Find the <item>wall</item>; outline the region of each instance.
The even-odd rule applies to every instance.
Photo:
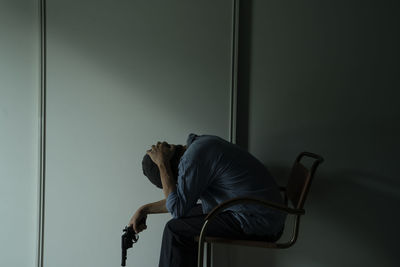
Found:
[[[0,266],[22,266],[26,267],[35,266],[37,234],[37,209],[38,155],[39,113],[38,109],[39,85],[39,49],[38,2],[27,0],[1,0],[0,6],[0,133]]]
[[[299,239],[294,247],[284,251],[268,251],[257,249],[217,247],[216,266],[381,266],[398,266],[397,246],[398,240],[397,228],[400,222],[400,217],[397,212],[400,198],[400,185],[397,166],[400,130],[399,91],[399,53],[400,41],[398,28],[400,7],[398,1],[276,1],[248,0],[241,12],[252,15],[242,20],[248,30],[242,51],[249,53],[249,59],[241,62],[250,67],[240,74],[242,81],[242,113],[247,114],[248,129],[242,134],[249,137],[239,141],[266,164],[282,183],[297,153],[306,150],[321,154],[326,159],[318,172],[309,197]]]
[[[276,1],[246,0],[247,37],[242,48],[249,56],[242,64],[248,65],[248,73],[242,71],[241,86],[248,85],[249,90],[241,90],[241,116],[247,124],[240,142],[267,164],[276,176],[285,177],[294,157],[299,151],[308,150],[322,154],[326,159],[317,176],[310,195],[298,243],[288,251],[267,251],[256,249],[217,247],[216,266],[264,266],[266,261],[270,266],[396,266],[396,227],[400,221],[395,212],[399,202],[399,185],[396,169],[397,152],[399,147],[398,72],[399,52],[398,19],[399,4],[394,1]],[[51,115],[49,137],[53,144],[48,151],[51,156],[61,145],[66,152],[50,160],[49,183],[66,191],[48,191],[50,200],[65,201],[46,210],[56,215],[50,219],[46,240],[47,266],[61,266],[78,257],[80,264],[98,265],[119,262],[119,236],[122,228],[138,205],[162,195],[143,180],[137,163],[147,144],[165,138],[179,143],[188,131],[209,132],[227,136],[227,127],[219,124],[228,121],[224,112],[219,114],[217,104],[228,107],[224,94],[213,96],[216,87],[227,87],[226,81],[217,77],[229,75],[214,70],[225,67],[209,63],[206,51],[214,49],[218,56],[229,57],[224,44],[216,45],[214,41],[226,28],[206,28],[214,37],[202,40],[200,60],[190,64],[183,59],[194,51],[198,27],[182,40],[178,31],[172,31],[142,37],[155,45],[147,49],[145,42],[136,43],[123,19],[102,1],[95,4],[70,5],[70,9],[93,11],[99,15],[69,17],[68,8],[55,1],[49,1],[57,12],[49,15],[53,21],[50,50],[55,57],[47,63],[57,67],[51,71],[50,83],[66,94],[57,95],[50,87],[49,96],[60,102],[49,102],[49,109],[58,109],[61,113]],[[0,56],[0,128],[0,218],[0,266],[35,266],[37,221],[39,52],[38,1],[16,0],[2,0],[0,8]],[[153,266],[156,261],[161,229],[167,217],[149,220],[149,226],[158,230],[142,234],[139,244],[129,253],[128,264],[148,264]],[[179,62],[186,66],[182,84],[179,68],[168,69],[174,57],[156,50],[156,44],[172,34],[174,44],[191,44],[162,46],[182,53]],[[171,102],[174,107],[187,102],[185,117],[179,112],[165,113],[168,102],[154,99],[164,99],[173,88],[179,88]],[[158,73],[169,70],[166,76],[146,76],[133,88],[130,76],[135,71],[148,71],[156,67]],[[143,60],[139,66],[132,64],[133,55],[124,53],[132,45],[141,46]],[[161,118],[153,123],[138,124],[131,114],[144,113]],[[196,117],[203,104],[207,102],[212,116]],[[214,17],[208,25],[218,26],[215,20],[228,20],[227,14]],[[198,71],[206,69],[210,75],[197,82]],[[183,88],[194,84],[196,93],[183,94]],[[77,184],[89,195],[78,195],[73,189]],[[186,18],[182,12],[177,23],[188,20],[194,13],[189,12]],[[160,108],[149,110],[142,100],[153,103]],[[117,12],[130,12],[128,1],[121,1],[127,11],[122,8]],[[56,183],[69,180],[73,183],[67,186]],[[77,240],[76,247],[63,241]],[[108,29],[105,37],[96,29]],[[151,90],[165,85],[166,91]],[[59,73],[66,73],[72,77],[58,77]],[[152,19],[166,14],[155,12]],[[167,125],[161,133],[153,130]],[[158,27],[155,18],[149,27]],[[87,23],[86,29],[80,27],[82,20]],[[131,140],[142,139],[140,146]],[[119,28],[110,27],[115,20]],[[87,200],[93,196],[101,202]],[[101,155],[95,161],[91,155]],[[176,118],[167,123],[165,118]],[[144,188],[150,192],[143,195]],[[202,88],[209,88],[204,94]]]
[[[44,242],[44,267],[85,266],[116,266],[120,264],[121,256],[120,238],[123,228],[140,205],[164,198],[161,190],[155,188],[143,175],[141,168],[142,157],[152,144],[164,140],[174,143],[184,143],[189,132],[217,134],[228,139],[229,127],[229,112],[231,37],[231,1],[188,1],[184,0],[164,1],[114,1],[82,0],[76,1],[52,0],[47,3],[48,18],[47,129],[46,208]],[[139,242],[128,253],[127,266],[157,266],[163,227],[170,215],[149,215],[148,230],[141,233]]]

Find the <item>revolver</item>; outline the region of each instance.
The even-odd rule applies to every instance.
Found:
[[[126,266],[127,253],[127,249],[131,248],[133,245],[133,243],[135,243],[138,241],[139,237],[135,232],[132,226],[128,227],[127,225],[123,230],[124,233],[123,234],[121,237],[122,257],[121,266]]]

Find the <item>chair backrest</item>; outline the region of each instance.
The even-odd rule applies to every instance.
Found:
[[[295,208],[302,209],[311,185],[314,175],[315,171],[319,164],[323,162],[323,158],[316,154],[308,152],[303,152],[298,155],[293,165],[286,189],[286,196],[291,202]],[[305,167],[301,162],[304,157],[308,157],[314,159],[310,168]]]
[[[323,158],[321,156],[308,152],[303,152],[298,155],[295,161],[292,168],[288,183],[285,189],[285,204],[289,200],[296,209],[303,209],[304,203],[313,179],[314,174],[319,164],[323,162]],[[261,247],[268,248],[283,249],[291,247],[296,241],[298,237],[299,231],[300,218],[303,213],[301,214],[295,214],[295,221],[294,219],[292,234],[290,240],[283,243],[279,242],[258,241],[250,240],[237,240],[225,238],[213,237],[209,237],[205,238],[205,235],[209,219],[204,222],[199,238],[198,257],[198,266],[203,266],[204,248],[204,240],[207,244],[214,243],[226,243],[240,245]],[[213,216],[215,216],[216,212],[221,211],[228,206],[225,204],[232,204],[233,202],[240,203],[237,201],[249,201],[249,199],[233,199],[221,205],[212,211]],[[310,168],[305,167],[300,161],[305,157],[313,158],[313,162]],[[207,253],[207,267],[209,262],[209,257],[210,253]]]

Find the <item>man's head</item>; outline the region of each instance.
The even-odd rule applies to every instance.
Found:
[[[142,163],[142,167],[144,175],[156,186],[159,188],[162,188],[162,184],[159,169],[157,165],[152,161],[151,157],[147,154],[143,157]],[[178,173],[178,167],[180,159],[185,151],[185,147],[181,145],[175,145],[175,149],[170,161],[170,163],[171,169],[175,179],[177,179]]]

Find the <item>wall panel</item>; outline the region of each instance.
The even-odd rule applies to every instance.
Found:
[[[110,266],[120,264],[120,236],[123,228],[140,205],[161,199],[163,193],[152,186],[142,174],[141,161],[146,149],[156,141],[165,140],[175,143],[184,143],[190,132],[214,134],[229,138],[229,111],[231,48],[231,1],[101,1],[95,0],[73,1],[49,0],[47,4],[47,57],[47,151],[44,259],[44,267],[62,266]],[[157,266],[163,227],[170,215],[153,215],[148,218],[148,230],[142,233],[138,244],[128,253],[128,266]]]
[[[249,104],[243,108],[249,113],[247,130],[249,150],[266,164],[281,183],[285,182],[291,165],[298,152],[306,150],[321,154],[325,159],[318,172],[305,207],[307,213],[301,223],[299,240],[291,249],[278,251],[237,247],[219,247],[217,266],[279,267],[296,266],[328,267],[341,266],[382,266],[393,267],[398,265],[398,228],[400,217],[396,211],[400,201],[400,183],[398,177],[398,157],[400,128],[399,87],[400,34],[398,30],[400,5],[398,1],[342,1],[254,0],[247,2],[246,10],[240,10],[252,16],[244,19],[249,34],[246,47],[241,48],[251,52],[247,63],[249,68],[238,76],[249,75],[248,87],[238,89],[247,92]]]
[[[37,236],[37,202],[39,173],[38,169],[39,163],[39,109],[39,24],[38,2],[27,0],[1,0],[0,5],[0,267],[17,266],[31,267],[35,266]]]

